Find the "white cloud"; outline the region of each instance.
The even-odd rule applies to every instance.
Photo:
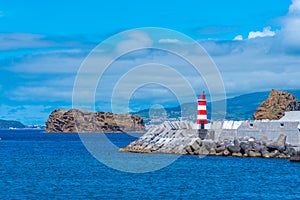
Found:
[[[168,39],[161,39],[160,38],[159,43],[177,43],[180,41],[176,39],[172,39],[166,38]]]
[[[71,49],[75,47],[80,48],[89,48],[94,47],[95,44],[92,44],[83,40],[85,40],[85,38],[79,38],[83,41],[79,41],[75,38],[71,38],[57,37],[53,38],[43,35],[39,34],[25,33],[0,33],[0,50],[4,51],[5,50],[14,50],[27,49],[48,48],[67,48]]]
[[[293,0],[292,3],[289,8],[289,14],[299,14],[300,12],[300,1],[298,0]]]
[[[260,37],[271,37],[276,35],[275,31],[271,31],[271,27],[269,26],[263,28],[263,31],[253,31],[249,32],[248,37],[248,39],[252,39]],[[243,36],[242,35],[238,35],[232,40],[238,41],[243,40]]]
[[[291,5],[289,6],[289,10],[286,16],[281,18],[282,27],[281,30],[272,31],[270,26],[265,27],[264,26],[263,31],[253,31],[249,32],[248,37],[248,39],[260,38],[273,37],[274,35],[273,45],[269,46],[268,44],[269,48],[273,48],[280,52],[284,51],[286,53],[290,54],[299,53],[300,51],[300,36],[299,38],[300,30],[300,0],[293,0]],[[234,40],[239,40],[242,38],[240,34],[233,39]],[[267,40],[261,40],[262,42]]]
[[[271,37],[265,37],[263,38],[255,38],[250,40],[236,41],[216,41],[210,40],[204,42],[204,46],[208,52],[212,54],[212,58],[221,72],[227,92],[234,95],[244,93],[259,91],[265,91],[274,88],[283,89],[300,88],[300,82],[297,80],[300,75],[298,68],[300,64],[299,57],[295,56],[287,55],[281,52],[273,52],[272,47],[277,41]],[[53,80],[53,76],[43,76],[47,79],[33,84],[27,82],[24,86],[17,87],[14,91],[10,91],[11,97],[18,101],[41,101],[50,102],[49,105],[52,105],[51,101],[59,101],[70,102],[72,95],[72,84],[74,80],[69,74],[65,74],[65,78],[60,80],[60,76]],[[168,54],[154,53],[146,56],[136,57],[133,59],[126,59],[118,61],[111,66],[112,71],[107,71],[107,77],[102,81],[106,84],[98,86],[105,90],[97,93],[97,99],[100,99],[101,110],[107,110],[103,105],[110,100],[109,91],[113,89],[119,78],[120,74],[126,73],[126,69],[124,69],[144,63],[157,62],[171,66],[177,69],[190,80],[194,77],[193,70],[188,73],[183,73],[183,71],[189,71],[190,67],[184,62],[169,56]],[[27,68],[28,72],[35,73],[40,70],[51,70],[46,72],[52,74],[57,70],[58,75],[64,72],[63,66],[69,66],[67,57],[62,57],[60,64],[58,58],[53,60],[48,56],[44,59],[29,64],[32,68]],[[168,101],[170,96],[160,95],[156,94],[151,96],[151,92],[143,93],[143,97],[154,102],[159,99],[162,103]],[[162,79],[173,79],[173,77],[160,73],[156,74],[156,73],[139,74],[136,78],[137,80],[145,78],[144,76],[161,76]],[[199,84],[199,77],[193,84],[197,89],[206,87]],[[136,105],[145,105],[145,99],[138,100]],[[45,69],[40,69],[37,63],[44,63]],[[51,69],[51,63],[57,65],[57,69]],[[154,88],[151,88],[152,92],[160,92]],[[25,68],[26,64],[22,64],[19,69]],[[173,80],[174,84],[179,84],[179,83]],[[273,80],[281,80],[280,82]]]
[[[18,61],[19,62],[14,62],[11,64],[7,64],[6,69],[17,73],[21,73],[42,74],[75,74],[79,68],[80,64],[84,60],[84,56],[80,55],[72,54],[65,55],[59,54],[53,54],[49,53],[51,54],[47,54],[40,56],[32,56],[25,57]]]
[[[286,17],[281,31],[272,31],[270,27],[265,27],[262,31],[250,32],[248,36],[249,40],[243,40],[242,35],[238,35],[231,41],[224,41],[206,40],[201,43],[211,55],[222,75],[227,92],[231,94],[238,94],[266,90],[273,88],[284,89],[291,89],[300,88],[300,82],[297,80],[300,75],[299,70],[300,62],[299,55],[287,54],[282,50],[282,43],[278,43],[279,39],[286,45],[294,45],[295,48],[300,48],[300,16],[296,13],[300,13],[299,1],[294,0]],[[14,88],[4,92],[16,101],[33,102],[44,101],[50,103],[56,101],[70,102],[72,97],[72,90],[75,74],[85,56],[80,49],[84,46],[68,45],[73,48],[58,48],[43,52],[33,53],[29,56],[16,59],[4,69],[16,74],[24,83],[16,83]],[[114,89],[114,87],[121,75],[130,67],[145,63],[155,62],[174,67],[190,80],[197,78],[193,83],[193,87],[198,88],[204,88],[197,77],[193,73],[186,64],[178,59],[174,59],[165,53],[160,52],[155,54],[142,52],[139,54],[133,54],[125,59],[120,60],[111,66],[103,80],[104,85],[99,84],[99,88],[104,88],[104,91],[98,92],[96,96],[102,106],[110,100],[109,91]],[[12,50],[22,48],[29,48],[56,47],[60,45],[58,40],[46,38],[42,35],[32,34],[17,33],[15,34],[0,34],[0,50]],[[121,52],[125,52],[134,48],[144,46],[151,46],[153,41],[145,32],[137,31],[129,35],[124,35],[125,39],[117,45],[115,50]],[[164,74],[149,73],[136,76],[136,80],[143,79],[146,75],[155,76],[162,76],[161,79],[173,79]],[[165,37],[157,41],[161,43],[177,43],[180,41],[175,38],[169,38]],[[155,100],[149,91],[140,96],[145,98],[149,101]],[[160,102],[168,100],[164,94],[158,95]],[[164,92],[151,87],[151,91],[156,93]],[[43,77],[45,80],[37,79],[33,77]],[[136,105],[146,105],[141,101]],[[4,91],[5,85],[10,83],[8,80],[3,86]],[[179,84],[179,83],[173,80],[174,84]],[[66,44],[66,42],[62,40],[62,43]],[[92,78],[88,75],[88,79]],[[34,80],[30,80],[32,76]],[[124,88],[128,87],[124,84]]]
[[[283,29],[284,38],[288,41],[287,42],[293,43],[296,42],[299,44],[298,42],[300,42],[299,33],[300,35],[300,18],[290,18],[288,19],[287,19]]]
[[[10,93],[14,96],[9,97],[13,100],[20,101],[24,101],[31,100],[29,101],[35,100],[38,96],[39,100],[37,101],[47,101],[51,102],[56,101],[71,101],[72,93],[72,87],[69,87],[65,88],[62,84],[58,87],[52,86],[47,86],[43,84],[42,82],[40,86],[21,86],[12,92]]]
[[[32,48],[43,47],[47,47],[51,46],[50,41],[45,41],[43,35],[36,34],[22,33],[1,33],[0,36],[0,41],[1,47],[0,45],[0,50],[11,50],[23,48]]]
[[[243,39],[242,35],[238,35],[232,40],[243,40]]]
[[[231,94],[238,94],[259,91],[266,91],[272,88],[285,89],[293,89],[300,88],[300,81],[297,82],[299,75],[300,77],[299,69],[300,63],[299,54],[286,54],[280,43],[278,43],[278,35],[274,37],[260,37],[249,40],[237,41],[214,41],[210,40],[201,42],[201,43],[211,56],[214,61],[221,72],[227,92]]]
[[[275,34],[275,32],[273,31],[271,31],[271,27],[269,26],[267,27],[265,27],[262,32],[260,31],[253,31],[249,32],[248,37],[248,39],[252,39],[258,37],[265,37],[274,36]]]
[[[0,56],[0,64],[5,70],[17,73],[49,74],[56,73],[68,73],[75,74],[82,62],[88,54],[91,49],[90,44],[78,41],[74,41],[65,39],[62,42],[60,38],[48,38],[45,36],[36,34],[18,33],[4,33],[0,35],[0,50],[2,53]]]
[[[124,33],[127,35],[123,35],[129,38],[128,39],[123,41],[119,42],[116,48],[117,52],[120,53],[126,53],[131,51],[136,48],[146,47],[150,47],[153,43],[152,39],[147,35],[147,33],[140,31],[133,31],[135,32],[130,32],[130,34]]]
[[[279,38],[282,43],[282,46],[289,52],[295,52],[295,51],[299,52],[300,50],[300,36],[299,38],[300,30],[300,0],[293,0],[292,4],[290,5],[288,14],[287,15],[283,20],[283,25],[281,33],[280,38]]]

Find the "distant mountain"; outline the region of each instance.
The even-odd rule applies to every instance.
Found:
[[[226,106],[226,119],[231,120],[240,120],[253,119],[253,115],[255,111],[260,105],[268,96],[270,94],[270,90],[265,92],[258,92],[246,94],[231,98],[227,99]],[[194,118],[196,117],[197,102],[187,103],[180,106],[162,109],[150,109],[151,116],[159,117],[163,117],[161,113],[165,113],[168,118],[177,118],[181,116],[181,108],[186,113]],[[149,109],[145,109],[132,114],[138,115],[144,118],[149,118]],[[294,94],[296,98],[300,99],[300,90],[285,90],[288,92]],[[210,118],[211,110],[211,102],[207,102],[208,118]]]
[[[253,119],[253,114],[258,106],[268,97],[269,93],[269,91],[267,92],[259,92],[246,94],[238,96],[233,98],[227,99],[227,102],[226,119],[233,120],[238,120]]]
[[[0,129],[16,128],[25,128],[25,124],[24,126],[21,122],[18,121],[8,120],[1,120],[0,118]]]

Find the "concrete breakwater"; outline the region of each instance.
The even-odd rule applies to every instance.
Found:
[[[125,147],[120,149],[121,152],[154,153],[182,154],[197,155],[235,156],[240,157],[252,157],[275,158],[289,158],[295,154],[295,148],[289,143],[287,143],[287,137],[284,133],[279,134],[278,138],[270,140],[266,137],[261,137],[257,138],[253,135],[237,137],[221,137],[222,133],[217,139],[213,130],[199,130],[193,129],[193,124],[188,122],[165,122],[159,126],[154,127],[150,129],[142,136]]]

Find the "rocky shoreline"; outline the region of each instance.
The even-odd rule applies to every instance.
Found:
[[[296,152],[293,146],[292,146],[286,142],[286,136],[281,133],[276,141],[271,141],[266,138],[264,139],[257,139],[253,137],[248,137],[236,138],[233,140],[228,140],[216,141],[209,139],[210,135],[197,130],[191,129],[191,125],[187,122],[166,122],[158,127],[152,128],[145,134],[125,147],[118,150],[121,152],[151,153],[181,154],[192,155],[226,156],[239,157],[250,157],[273,158],[280,158],[287,159],[295,155]],[[205,138],[202,137],[203,134],[207,134]]]

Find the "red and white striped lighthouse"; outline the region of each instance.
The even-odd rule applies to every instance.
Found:
[[[206,96],[204,92],[203,91],[202,95],[198,95],[198,100],[197,117],[197,128],[199,129],[203,129],[205,128],[205,124],[207,124],[208,123],[207,118],[206,101]]]

